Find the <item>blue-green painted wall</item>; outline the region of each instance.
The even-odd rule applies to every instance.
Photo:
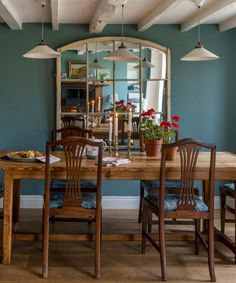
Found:
[[[177,25],[164,25],[154,26],[144,32],[138,32],[135,25],[125,26],[125,35],[153,41],[166,46],[170,48],[172,53],[171,61],[172,113],[181,115],[181,136],[195,138],[209,142],[216,142],[219,150],[236,151],[236,129],[234,125],[236,118],[235,107],[236,101],[235,74],[236,56],[235,52],[236,40],[236,31],[232,30],[220,33],[215,25],[202,26],[202,40],[206,48],[220,56],[221,60],[209,62],[183,62],[178,59],[191,50],[196,43],[197,37],[197,29],[182,34]],[[41,28],[40,24],[24,24],[21,31],[10,30],[6,25],[0,23],[0,36],[1,40],[0,49],[0,124],[1,131],[0,142],[0,149],[36,149],[43,150],[45,141],[50,138],[50,134],[55,124],[55,60],[32,60],[23,58],[22,54],[34,47],[40,38]],[[53,49],[78,40],[98,36],[94,34],[88,34],[88,25],[60,25],[59,31],[52,31],[50,26],[45,25],[45,32],[46,41]],[[110,182],[105,182],[104,193],[114,195],[132,195],[137,193],[138,182],[125,182],[121,185],[113,182],[110,190]],[[99,36],[120,35],[121,31],[120,25],[108,25]],[[32,183],[24,182],[25,192],[32,194],[32,184],[37,192],[42,188],[42,183],[36,182]]]

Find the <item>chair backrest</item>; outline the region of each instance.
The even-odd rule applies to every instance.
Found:
[[[182,210],[194,210],[196,206],[196,202],[194,194],[194,188],[196,168],[198,159],[199,153],[202,150],[210,152],[208,167],[208,178],[207,178],[209,186],[209,203],[207,204],[209,209],[214,208],[214,178],[215,170],[216,148],[216,144],[208,144],[204,143],[191,139],[183,139],[171,144],[167,144],[162,146],[161,166],[160,177],[160,200],[162,197],[162,202],[163,204],[165,190],[164,185],[165,187],[166,161],[166,151],[174,147],[178,147],[179,157],[180,155],[181,181],[181,186],[179,190],[177,209]]]
[[[96,167],[97,174],[96,177],[97,180],[96,185],[97,201],[101,200],[102,169],[103,143],[94,141],[81,137],[77,137],[73,136],[62,140],[54,141],[47,142],[46,147],[45,179],[45,190],[47,197],[49,196],[50,186],[51,177],[50,176],[51,168],[52,164],[50,164],[50,155],[53,148],[60,146],[64,154],[65,161],[66,165],[66,184],[64,194],[63,203],[63,207],[67,207],[69,206],[76,207],[80,207],[83,201],[80,186],[80,180],[84,179],[81,170],[83,161],[87,161],[84,158],[84,152],[87,145],[92,146],[98,149],[98,159],[95,164],[92,165]]]
[[[85,127],[85,121],[83,116],[82,115],[80,116],[75,116],[67,115],[69,116],[64,116],[61,118],[63,125],[62,124],[63,128],[70,127],[72,127],[82,125],[81,128],[84,129]]]
[[[52,131],[52,141],[56,141],[62,139],[72,136],[82,137],[87,138],[92,138],[93,133],[92,130],[83,129],[79,127],[73,126],[75,127],[69,127],[58,129]],[[54,151],[56,149],[55,147]]]

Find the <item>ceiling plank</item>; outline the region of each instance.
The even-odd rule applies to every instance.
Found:
[[[138,24],[138,31],[143,31],[147,29],[153,25],[153,24],[157,23],[159,18],[164,17],[167,12],[176,7],[182,2],[184,1],[182,0],[166,0],[157,5],[155,9],[154,9],[144,17],[142,19]]]
[[[52,29],[54,30],[58,30],[59,28],[59,1],[57,0],[51,0],[51,11],[52,25]]]
[[[230,17],[229,19],[227,19],[219,24],[219,29],[221,32],[226,31],[228,30],[236,27],[236,16],[234,16]]]
[[[224,10],[229,10],[236,4],[236,0],[216,0],[204,7],[201,7],[200,11],[199,16],[201,23],[204,23],[208,18],[214,14],[222,12]],[[195,16],[193,16],[188,20],[185,22],[181,24],[181,31],[183,32],[188,31],[194,27],[198,25],[198,12],[196,8],[196,12]]]
[[[9,2],[10,1],[4,0],[0,0],[0,15],[9,27],[14,30],[18,30],[22,29],[22,21],[20,20],[18,15]]]
[[[100,33],[109,22],[110,20],[117,10],[122,4],[126,4],[128,0],[100,0],[98,3],[97,7],[92,18],[90,22],[89,31],[91,33]]]

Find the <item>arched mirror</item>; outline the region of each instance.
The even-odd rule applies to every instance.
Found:
[[[134,38],[124,37],[124,43],[128,50],[139,57],[138,61],[126,62],[127,61],[116,62],[107,60],[106,57],[121,44],[121,37],[97,37],[72,43],[58,49],[62,57],[57,59],[57,91],[56,124],[57,128],[61,128],[63,117],[72,116],[78,118],[78,125],[82,127],[91,128],[95,137],[109,139],[109,119],[118,113],[119,127],[119,147],[125,147],[127,142],[127,137],[128,115],[127,106],[131,105],[132,109],[132,148],[136,149],[140,147],[139,124],[142,112],[152,108],[156,109],[156,115],[157,119],[162,119],[162,117],[170,118],[170,50],[155,43]]]

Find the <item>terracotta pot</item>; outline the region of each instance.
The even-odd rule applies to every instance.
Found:
[[[167,149],[166,156],[166,160],[175,160],[176,159],[177,151],[178,148],[176,147],[174,147],[172,148],[168,150]]]
[[[160,158],[161,154],[162,140],[144,140],[145,147],[146,151],[146,155],[149,156],[153,156],[159,158]]]

